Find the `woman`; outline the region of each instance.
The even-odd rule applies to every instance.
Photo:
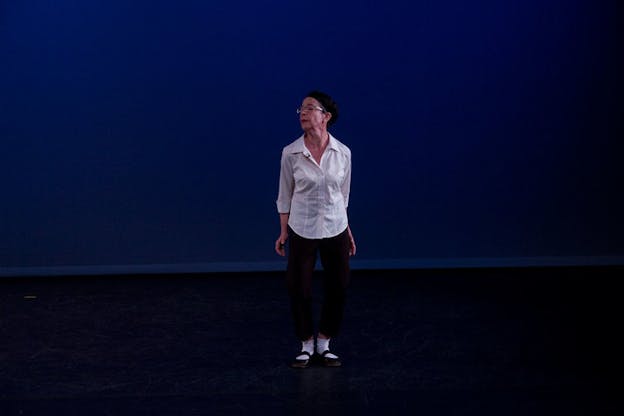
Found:
[[[291,365],[298,368],[309,367],[313,354],[317,353],[324,365],[334,367],[341,365],[340,358],[329,350],[330,339],[338,334],[343,316],[346,291],[349,281],[349,256],[355,254],[356,246],[348,222],[347,213],[351,176],[351,150],[328,133],[328,127],[336,122],[338,115],[337,105],[329,95],[315,90],[306,96],[297,112],[304,135],[284,148],[282,154],[277,208],[280,216],[281,232],[275,243],[275,251],[282,256],[286,256],[285,245],[289,241],[287,281],[296,336],[301,340],[302,350]],[[312,311],[312,278],[318,252],[324,270],[323,279],[324,297],[318,329],[318,334],[315,345]]]

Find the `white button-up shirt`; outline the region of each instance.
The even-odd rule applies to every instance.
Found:
[[[330,135],[328,145],[321,158],[320,165],[315,161],[310,152],[305,146],[303,136],[284,148],[282,153],[278,197],[276,202],[278,213],[289,213],[289,220],[288,224],[293,231],[304,238],[315,239],[335,237],[348,227],[347,210],[349,199],[351,176],[351,153],[349,148]]]

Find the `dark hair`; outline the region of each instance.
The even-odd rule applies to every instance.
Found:
[[[310,97],[316,99],[327,112],[331,113],[332,116],[328,122],[328,126],[332,125],[337,121],[338,117],[338,107],[335,101],[329,95],[319,91],[312,91],[305,96]]]

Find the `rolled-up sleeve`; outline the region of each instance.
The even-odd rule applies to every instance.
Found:
[[[282,152],[279,182],[279,188],[278,197],[276,203],[278,213],[283,214],[290,212],[294,186],[293,168],[292,163],[286,152]]]
[[[346,158],[345,175],[344,180],[341,187],[341,191],[344,199],[344,205],[346,209],[349,204],[349,200],[351,180],[351,155],[349,151]]]

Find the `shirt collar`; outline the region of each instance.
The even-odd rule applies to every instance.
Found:
[[[294,142],[290,150],[290,154],[301,153],[309,153],[308,149],[305,147],[303,134],[298,140]],[[329,132],[329,142],[327,148],[336,151],[340,150],[337,140]]]

